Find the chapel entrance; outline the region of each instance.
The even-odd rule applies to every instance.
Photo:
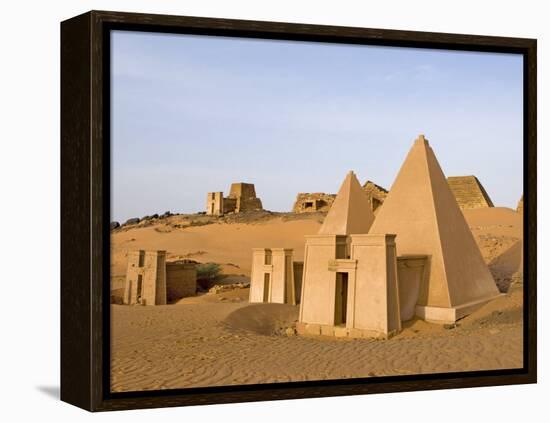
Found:
[[[137,303],[140,303],[141,301],[142,293],[143,277],[142,275],[138,275],[137,279],[137,283],[136,294]]]
[[[264,281],[263,298],[263,302],[265,303],[269,302],[270,284],[270,275],[269,273],[265,273],[264,276]]]
[[[334,325],[345,325],[347,320],[347,308],[348,286],[348,273],[341,272],[337,272],[336,275],[335,303],[335,308]]]

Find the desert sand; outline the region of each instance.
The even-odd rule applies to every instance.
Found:
[[[487,208],[463,211],[466,219],[503,295],[452,326],[443,326],[416,320],[406,322],[400,334],[388,340],[348,339],[297,336],[292,332],[298,315],[298,306],[248,303],[248,288],[238,288],[216,294],[208,293],[182,299],[175,304],[151,307],[112,305],[112,391],[126,391],[260,383],[496,369],[521,367],[523,354],[523,297],[521,244],[522,240],[521,215],[508,208]],[[246,281],[250,274],[251,248],[264,246],[294,248],[297,261],[303,259],[304,235],[317,233],[325,214],[272,214],[263,212],[231,218],[212,218],[178,215],[120,228],[112,232],[112,291],[117,294],[123,286],[127,251],[137,249],[163,249],[168,251],[168,260],[190,258],[199,262],[220,263],[226,277],[222,282]]]

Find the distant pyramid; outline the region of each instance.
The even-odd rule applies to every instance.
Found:
[[[523,193],[517,205],[517,207],[516,211],[519,213],[523,213]]]
[[[428,320],[453,321],[469,313],[474,307],[499,295],[498,289],[486,264],[433,152],[424,136],[420,135],[409,152],[386,199],[380,208],[369,233],[374,234],[392,233],[396,235],[397,255],[412,255],[417,254],[428,255],[429,271],[418,298],[417,315]]]
[[[354,173],[351,170],[347,175],[318,233],[323,234],[345,235],[354,234],[367,234],[374,220],[374,216],[368,196],[363,189]]]
[[[461,210],[481,208],[494,207],[493,203],[483,186],[476,176],[471,175],[469,176],[451,176],[447,178],[448,183],[453,194]]]

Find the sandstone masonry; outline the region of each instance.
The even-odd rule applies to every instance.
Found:
[[[228,198],[223,196],[223,192],[210,192],[207,194],[206,209],[206,215],[222,215],[228,213],[236,213],[249,211],[262,210],[262,202],[256,195],[254,184],[246,183],[233,183],[231,186]]]

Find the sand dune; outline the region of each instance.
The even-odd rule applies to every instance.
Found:
[[[292,219],[276,216],[270,219],[253,220],[248,223],[222,223],[178,228],[178,216],[172,217],[168,225],[163,221],[144,227],[138,227],[122,231],[115,231],[112,236],[112,278],[121,286],[126,270],[126,253],[131,250],[140,249],[160,249],[167,250],[168,260],[188,258],[203,262],[215,262],[221,264],[226,273],[249,276],[251,263],[251,249],[257,247],[278,247],[293,248],[295,260],[302,260],[305,243],[304,235],[315,234],[320,227],[323,215],[315,214],[295,215]],[[507,250],[521,238],[521,216],[513,210],[506,208],[488,208],[463,211],[465,217],[488,263]]]
[[[317,233],[320,224],[318,215],[304,215],[298,220],[285,220],[280,217],[276,217],[271,220],[257,223],[214,224],[178,229],[170,228],[163,224],[123,231],[115,232],[112,237],[112,276],[124,275],[126,268],[126,254],[128,250],[143,249],[160,249],[167,250],[168,260],[172,259],[189,258],[202,262],[215,262],[223,265],[228,264],[234,264],[233,268],[223,268],[229,272],[250,275],[252,248],[261,247],[282,247],[295,249],[295,260],[302,260],[305,243],[304,235]]]

